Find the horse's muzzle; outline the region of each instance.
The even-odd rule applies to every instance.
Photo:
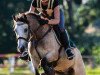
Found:
[[[23,46],[19,47],[18,46],[18,51],[22,53],[23,52],[25,51],[25,47]]]

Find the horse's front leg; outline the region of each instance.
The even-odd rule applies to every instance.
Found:
[[[55,75],[52,64],[51,62],[50,64],[45,56],[41,61],[41,66],[42,66],[45,73],[45,74],[50,75]]]
[[[47,75],[55,75],[54,67],[53,66],[53,62],[57,60],[58,58],[58,52],[56,51],[52,51],[48,53],[47,53],[45,57],[41,60],[41,66],[42,66],[44,70]]]
[[[34,67],[35,71],[34,70],[34,75],[40,75],[40,74],[38,70],[38,65],[37,67],[33,59],[31,59],[32,65]]]
[[[38,69],[35,69],[35,75],[40,75]]]
[[[35,69],[35,71],[34,75],[40,75],[38,69],[40,61],[39,57],[36,52],[33,46],[32,47],[32,42],[29,42],[28,45],[28,52],[31,59],[32,65]]]

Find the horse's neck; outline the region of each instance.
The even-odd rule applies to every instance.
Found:
[[[48,32],[49,28],[49,26],[47,25],[43,25],[45,26],[41,26],[36,32],[37,37],[42,38],[43,38],[44,35]]]
[[[29,19],[30,19],[30,27],[33,34],[35,34],[37,38],[37,40],[39,38],[39,39],[42,38],[41,40],[42,40],[42,41],[44,43],[45,46],[48,45],[49,42],[49,45],[52,45],[52,46],[58,46],[58,44],[55,35],[52,29],[52,30],[48,32],[49,28],[51,27],[48,25],[40,26],[38,22],[34,17],[30,17]],[[38,27],[40,28],[37,30]],[[34,32],[35,29],[36,29],[36,31]],[[47,32],[48,32],[48,33]],[[46,33],[47,33],[47,34]],[[46,34],[46,35],[45,34]],[[33,36],[34,36],[34,35]],[[45,36],[44,35],[45,35]],[[44,37],[43,37],[44,36]]]
[[[46,49],[51,50],[58,50],[59,46],[60,47],[59,43],[58,43],[54,32],[52,28],[46,35],[45,38],[44,36],[40,43],[40,47],[41,46],[45,49],[43,50],[48,50]],[[42,32],[44,32],[42,36],[49,30],[49,27],[43,29],[46,29]]]
[[[31,15],[27,15],[29,22],[30,20],[30,26],[29,24],[30,29],[33,34],[35,33],[37,36],[37,37],[41,37],[48,31],[49,27],[49,25],[40,26],[40,25],[36,17]]]
[[[44,34],[49,30],[49,26],[47,25],[43,25],[45,26],[42,26],[40,31],[41,31],[42,34]]]

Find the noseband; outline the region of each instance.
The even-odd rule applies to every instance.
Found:
[[[20,37],[18,37],[17,40],[22,39],[28,42],[28,38]]]
[[[30,28],[28,24],[28,37],[27,38],[23,37],[18,37],[17,40],[22,39],[26,41],[27,43],[29,39]],[[20,26],[26,23],[23,22],[19,24],[16,25]]]

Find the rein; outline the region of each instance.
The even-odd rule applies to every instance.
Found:
[[[41,41],[51,30],[52,29],[52,26],[49,26],[49,28],[47,31],[40,39],[36,39],[35,43],[34,44],[36,51],[41,61],[42,57],[40,55],[39,51],[38,51],[37,46],[38,46],[39,41]],[[58,40],[57,40],[57,37],[56,40],[58,44],[61,46],[59,47],[58,51],[59,51],[59,55],[63,47],[63,46],[59,44]],[[56,61],[53,61],[54,64],[53,64],[53,66],[56,66],[58,60],[60,59],[60,55],[58,56],[58,59]],[[38,27],[37,31],[42,26]],[[56,37],[56,36],[55,37]],[[32,42],[32,41],[31,41]]]
[[[26,38],[25,37],[19,37],[17,38],[17,41],[18,39],[22,39],[25,40],[26,42],[33,42],[33,39],[35,42],[34,42],[34,46],[37,53],[40,59],[41,60],[42,58],[39,51],[38,51],[38,44],[52,30],[52,26],[48,25],[49,27],[48,30],[40,38],[38,38],[36,32],[42,27],[42,25],[39,25],[36,29],[33,30],[30,28],[30,25],[27,23],[28,26],[28,37]],[[25,22],[23,22],[19,24],[16,24],[20,26],[21,25],[25,24]],[[58,51],[60,52],[62,48],[61,46]],[[56,39],[57,40],[57,39]],[[58,41],[57,41],[58,42]]]
[[[39,52],[38,51],[37,47],[39,42],[51,31],[52,27],[50,25],[49,28],[45,34],[39,39],[38,40],[36,34],[35,37],[36,35],[36,39],[34,45],[37,53],[40,59],[42,59]],[[36,33],[38,31],[41,26],[40,26],[35,30],[37,30]],[[29,40],[32,42],[33,40],[34,39]],[[35,34],[35,32],[33,33]]]
[[[46,31],[45,33],[42,37],[38,39],[36,35],[36,42],[39,42],[41,40],[51,31],[52,27],[50,26],[48,30],[47,29],[47,33]],[[38,29],[42,26],[39,26],[37,30],[40,30]],[[36,32],[37,32],[37,31],[36,30]],[[34,33],[35,35],[35,32]]]
[[[30,27],[28,24],[28,37],[26,38],[22,37],[18,37],[17,40],[22,39],[26,41],[27,43],[29,40],[29,36],[30,38],[29,33],[31,32]],[[19,26],[23,25],[24,24],[26,23],[22,22],[21,24],[16,24]]]

